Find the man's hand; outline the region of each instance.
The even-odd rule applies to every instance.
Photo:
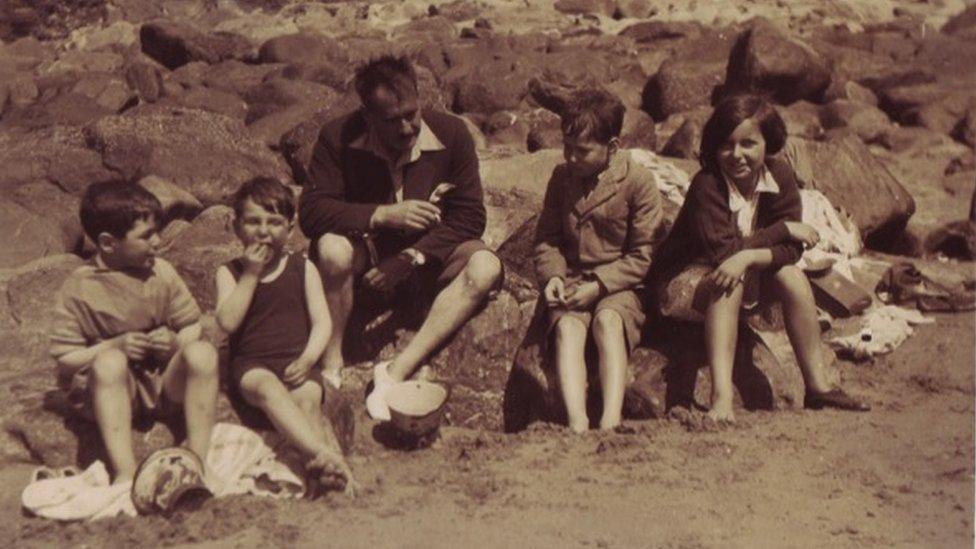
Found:
[[[429,201],[410,199],[398,203],[378,206],[372,217],[373,226],[411,231],[420,231],[428,229],[440,222],[441,211],[439,207]]]
[[[809,249],[814,247],[820,242],[820,236],[814,227],[804,223],[798,222],[786,222],[786,226],[789,233],[790,238],[796,241],[802,242],[805,248]]]
[[[749,257],[743,252],[739,252],[726,259],[714,270],[707,276],[714,287],[720,290],[724,293],[730,293],[735,286],[741,282],[746,271],[750,265]]]
[[[163,325],[149,332],[147,335],[149,339],[149,349],[155,354],[161,357],[170,357],[175,350],[176,344],[176,334],[171,330],[167,326]]]
[[[371,289],[385,293],[392,292],[398,284],[407,278],[413,270],[413,266],[410,260],[402,254],[398,254],[384,260],[376,267],[368,271],[364,276],[364,281]]]
[[[283,380],[288,386],[296,387],[303,383],[308,378],[314,362],[305,360],[300,357],[285,367],[283,374]]]
[[[124,334],[117,339],[118,347],[126,356],[131,361],[138,362],[144,360],[151,349],[151,343],[150,338],[147,334],[140,332],[129,332]]]
[[[271,258],[271,248],[269,245],[260,243],[252,243],[245,248],[243,257],[244,269],[244,273],[259,276]]]
[[[600,284],[596,281],[586,281],[572,286],[568,291],[565,300],[565,304],[568,309],[574,310],[585,309],[589,307],[599,299],[601,292]]]
[[[543,291],[544,297],[549,308],[553,308],[565,306],[566,302],[565,288],[565,284],[562,278],[558,277],[552,277],[547,283]]]

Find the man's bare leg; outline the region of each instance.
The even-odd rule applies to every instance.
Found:
[[[345,364],[342,352],[345,331],[353,305],[354,277],[366,267],[366,256],[361,248],[345,237],[328,233],[319,238],[317,246],[319,256],[318,267],[322,277],[324,291],[332,322],[332,334],[321,359],[324,378],[335,385],[341,371]]]
[[[402,381],[408,378],[420,365],[427,356],[466,322],[475,312],[495,287],[502,272],[501,263],[498,257],[488,250],[479,250],[472,255],[462,272],[436,297],[424,322],[414,337],[397,357],[388,366],[389,375],[395,380]]]

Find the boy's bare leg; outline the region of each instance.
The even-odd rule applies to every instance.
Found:
[[[486,250],[479,250],[472,255],[462,272],[443,290],[437,295],[423,324],[411,340],[389,365],[388,370],[392,378],[398,381],[406,380],[420,365],[427,356],[466,322],[475,312],[495,287],[502,272],[501,262],[497,256]]]
[[[789,265],[781,268],[772,279],[783,307],[785,324],[788,336],[797,358],[807,389],[819,393],[828,392],[831,388],[825,377],[824,365],[819,324],[817,320],[815,300],[808,280],[801,270],[795,266]]]
[[[131,398],[132,392],[128,369],[128,359],[121,350],[111,349],[100,353],[95,357],[89,374],[89,378],[95,418],[103,439],[109,459],[115,473],[115,484],[133,480],[137,466],[134,455],[132,439],[132,411]]]
[[[332,323],[332,334],[321,359],[325,380],[336,379],[344,365],[342,350],[344,334],[353,305],[354,278],[356,274],[364,270],[366,263],[365,253],[361,246],[355,245],[345,237],[328,233],[320,238],[317,245],[319,254],[318,268],[322,277],[323,287]]]
[[[185,345],[176,355],[163,374],[163,388],[165,396],[175,402],[183,404],[187,430],[187,446],[205,462],[208,454],[215,419],[216,403],[219,386],[218,359],[216,348],[211,344],[203,341],[194,341]]]
[[[288,390],[278,377],[268,369],[256,368],[247,372],[241,380],[240,389],[241,395],[247,403],[262,410],[278,432],[300,451],[307,456],[314,456],[323,450],[323,444],[316,434],[306,415],[292,397]]]
[[[563,316],[557,323],[555,327],[555,357],[561,393],[566,407],[569,427],[575,432],[579,433],[584,432],[590,427],[586,409],[586,380],[585,347],[587,328],[581,320],[568,316]]]
[[[321,449],[314,455],[324,468],[324,473],[333,477],[333,485],[326,488],[340,488],[353,481],[351,473],[343,455],[341,447],[332,427],[331,423],[322,411],[323,387],[313,382],[307,381],[299,387],[290,391],[292,398],[305,416],[312,430],[313,434],[321,444]]]
[[[714,297],[706,312],[705,319],[705,343],[712,376],[712,401],[708,416],[717,421],[734,421],[733,404],[734,391],[732,383],[732,374],[738,330],[738,322],[743,293],[743,285],[738,283],[728,295],[724,293]]]
[[[603,412],[600,422],[600,429],[612,429],[620,424],[626,380],[626,374],[628,359],[622,319],[617,312],[610,310],[601,310],[595,317],[592,324],[593,336],[597,347],[599,358],[599,370],[603,400]]]

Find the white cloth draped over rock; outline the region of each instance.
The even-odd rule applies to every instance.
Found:
[[[283,498],[298,498],[305,494],[302,459],[274,431],[263,435],[240,425],[219,422],[214,428],[206,463],[207,485],[215,497],[244,494]],[[34,515],[57,520],[91,520],[121,515],[136,516],[136,511],[131,500],[131,482],[112,486],[104,463],[95,460],[85,471],[73,476],[32,481],[22,492],[22,506]]]
[[[828,341],[838,352],[856,360],[863,360],[877,355],[889,353],[902,344],[907,338],[913,334],[915,325],[935,323],[935,319],[926,317],[916,310],[906,309],[891,304],[872,309],[861,318],[859,331],[850,335],[832,338]]]

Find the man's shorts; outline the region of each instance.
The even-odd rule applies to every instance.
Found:
[[[413,275],[407,282],[419,285],[419,289],[425,294],[434,295],[441,290],[462,273],[471,258],[476,252],[484,250],[495,254],[481,239],[472,239],[460,243],[445,260],[442,265],[430,260],[424,265],[418,267]],[[401,252],[403,244],[396,242],[386,246],[382,240],[374,240],[374,248],[376,252],[375,261],[371,257],[368,247],[364,239],[350,236],[346,236],[355,249],[354,255],[366,258],[361,270],[356,273],[358,283],[364,274],[378,263]],[[310,259],[317,263],[317,248],[314,243],[310,250]],[[500,289],[504,277],[500,275],[495,290]]]
[[[182,355],[177,351],[165,367],[156,369],[139,367],[142,365],[130,366],[128,373],[128,382],[130,393],[130,402],[133,419],[150,419],[170,416],[182,410],[180,404],[166,397],[163,387],[163,373],[174,366]],[[96,420],[90,383],[91,368],[75,375],[66,389],[68,401],[73,411],[82,418],[91,421]]]

